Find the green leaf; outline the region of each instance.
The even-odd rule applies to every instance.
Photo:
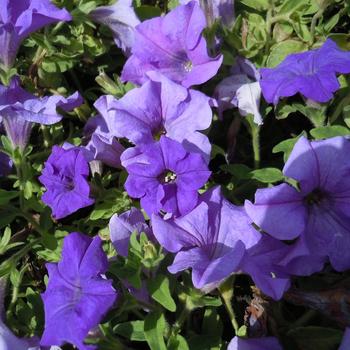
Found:
[[[2,206],[7,205],[10,201],[11,200],[18,197],[19,196],[19,192],[15,191],[8,191],[1,189],[0,190],[0,205]]]
[[[250,177],[253,179],[257,180],[264,183],[274,183],[276,182],[281,181],[285,178],[284,177],[282,173],[279,169],[275,168],[265,168],[261,169],[255,170],[250,173]]]
[[[333,125],[335,126],[327,126],[315,128],[310,131],[310,133],[314,139],[324,139],[333,137],[338,136],[345,136],[350,135],[350,130],[347,128],[343,126],[337,125]]]
[[[272,150],[273,153],[277,153],[282,152],[284,153],[284,162],[286,162],[289,156],[293,149],[295,144],[301,136],[306,136],[306,133],[304,132],[303,131],[300,135],[294,138],[287,139],[277,144]]]
[[[237,4],[241,3],[251,8],[259,11],[266,10],[269,8],[269,1],[267,0],[239,0],[235,3]]]
[[[161,11],[158,7],[147,5],[143,5],[134,9],[137,15],[140,19],[141,21],[161,16]]]
[[[174,299],[172,298],[169,286],[169,280],[167,276],[160,274],[153,279],[148,280],[147,283],[148,289],[152,298],[162,305],[163,307],[172,312],[176,312],[176,305]]]
[[[214,308],[207,308],[205,311],[203,321],[201,334],[210,335],[215,336],[221,339],[222,334],[223,330],[223,325],[221,321],[221,319],[217,312],[218,311]]]
[[[310,6],[308,5],[309,1],[307,0],[285,0],[282,5],[278,11],[278,13],[279,15],[284,14],[290,14],[290,15],[297,11],[301,10],[301,9]]]
[[[167,346],[167,349],[170,350],[189,350],[189,346],[185,338],[179,334],[175,334],[177,335],[172,335],[169,339]]]
[[[249,175],[251,171],[251,169],[247,166],[243,164],[224,164],[226,165],[222,165],[221,168],[222,170],[227,172],[232,175],[239,180],[244,179],[249,179],[250,177]]]
[[[166,326],[165,319],[163,314],[159,312],[152,312],[147,315],[144,322],[144,333],[148,344],[151,350],[167,350],[163,335]]]
[[[113,329],[113,331],[117,334],[126,338],[132,341],[146,341],[146,339],[144,331],[144,321],[136,320],[138,321],[133,321],[121,323],[116,325]]]
[[[270,54],[267,61],[267,66],[270,67],[274,67],[276,66],[283,61],[286,56],[292,53],[300,52],[304,51],[308,49],[308,47],[305,43],[295,40],[289,39],[291,40],[286,40],[276,44],[271,47]]]

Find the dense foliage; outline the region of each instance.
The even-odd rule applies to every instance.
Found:
[[[350,3],[346,0],[133,0],[5,0],[0,2],[0,137],[0,350],[58,349],[245,350],[350,350],[350,293],[350,33]]]

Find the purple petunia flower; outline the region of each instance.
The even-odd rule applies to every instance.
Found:
[[[20,87],[20,81],[18,77],[13,78],[9,87],[0,85],[0,112],[3,124],[5,128],[6,132],[14,147],[19,147],[23,150],[28,142],[32,127],[32,123],[38,123],[46,125],[50,125],[59,122],[63,117],[57,113],[57,107],[66,112],[70,111],[82,104],[83,101],[78,92],[66,98],[57,95],[39,98],[29,93]]]
[[[231,341],[228,346],[227,350],[283,350],[282,346],[279,344],[278,339],[274,337],[270,337],[256,338],[246,339],[240,338],[236,336]]]
[[[231,70],[232,75],[222,80],[215,89],[215,96],[218,103],[219,115],[222,115],[223,111],[234,107],[238,107],[240,114],[244,116],[251,114],[254,116],[255,123],[259,125],[262,124],[262,117],[259,111],[261,94],[261,89],[258,81],[260,80],[260,74],[253,64],[248,60],[238,56],[235,67],[234,65]]]
[[[125,137],[138,146],[146,146],[158,139],[163,134],[182,143],[187,151],[200,153],[209,161],[211,146],[207,136],[197,131],[206,129],[211,125],[212,113],[209,103],[211,99],[205,95],[195,90],[189,90],[178,84],[155,72],[148,73],[150,79],[142,87],[133,89],[120,99],[116,100],[111,96],[102,96],[95,104],[96,108],[108,110],[103,115],[111,129],[111,133],[118,137]]]
[[[13,163],[13,162],[8,155],[0,151],[0,176],[6,176],[10,174],[12,169]]]
[[[209,1],[205,0],[196,0],[201,6],[205,14],[207,21],[208,26],[211,26],[215,20],[219,20],[221,24],[230,28],[233,24],[235,19],[234,4],[234,0],[213,0]],[[190,0],[179,0],[180,4],[186,4],[190,2]]]
[[[132,5],[132,0],[118,0],[116,3],[110,6],[105,6],[99,7],[90,13],[91,17],[96,21],[107,26],[111,29],[113,34],[114,40],[117,46],[122,49],[125,54],[129,56],[133,45],[135,40],[135,27],[141,22],[136,15],[134,9]]]
[[[0,47],[1,45],[0,61],[6,68],[10,68],[13,64],[15,60],[17,52],[22,41],[32,33],[47,25],[61,21],[70,21],[72,18],[70,14],[64,9],[59,9],[49,0],[5,0],[1,2],[0,17]]]
[[[143,22],[136,27],[135,42],[132,49],[132,55],[127,61],[122,72],[122,80],[127,81],[142,85],[147,79],[146,72],[151,71],[159,71],[170,79],[186,87],[204,83],[216,74],[222,62],[222,56],[212,58],[208,56],[206,42],[202,36],[202,32],[206,25],[205,17],[197,2],[192,1],[186,5],[179,6],[162,17],[157,17]]]
[[[260,82],[263,95],[267,102],[277,104],[280,98],[292,96],[299,92],[304,96],[314,101],[323,103],[328,101],[333,97],[333,93],[339,89],[340,85],[335,74],[339,73],[343,74],[350,73],[350,52],[342,51],[332,39],[327,39],[323,46],[318,49],[305,52],[288,55],[283,62],[274,68],[264,68],[260,70],[262,78]]]
[[[174,214],[176,216],[183,215],[192,210],[197,203],[198,197],[198,189],[204,185],[210,176],[210,172],[205,161],[199,154],[187,152],[183,146],[178,142],[162,136],[159,142],[149,145],[146,149],[142,150],[137,147],[127,149],[122,155],[121,160],[129,175],[125,184],[125,188],[130,196],[136,198],[140,198],[142,206],[149,216],[153,213],[157,213],[163,211]]]
[[[53,215],[57,220],[73,213],[81,208],[94,204],[94,199],[89,197],[90,189],[87,179],[89,175],[89,168],[88,163],[84,156],[84,150],[77,148],[65,149],[58,146],[53,146],[51,155],[45,163],[45,166],[39,179],[41,183],[45,186],[46,190],[42,197],[43,202],[52,209]]]
[[[350,328],[346,328],[343,337],[342,342],[338,350],[348,350],[350,347]]]
[[[321,269],[326,256],[328,256],[333,267],[340,272],[350,268],[350,255],[348,254],[350,247],[350,183],[349,179],[350,171],[350,141],[343,137],[336,137],[325,140],[311,142],[302,136],[296,144],[283,170],[284,175],[299,181],[300,191],[286,183],[270,188],[256,190],[255,205],[246,200],[245,206],[247,213],[258,226],[271,235],[279,239],[288,240],[299,238],[295,244],[291,246],[290,254],[285,257],[284,264],[306,255],[314,255],[316,268]],[[298,266],[305,274],[304,267],[300,263]],[[312,273],[313,268],[306,273]]]
[[[100,161],[111,167],[117,168],[121,168],[120,156],[125,149],[110,132],[104,119],[99,115],[90,118],[86,124],[84,129],[84,133],[90,140],[85,147],[87,151],[86,157],[89,161],[96,160]]]
[[[289,277],[274,264],[284,255],[285,246],[276,240],[262,237],[253,227],[249,218],[245,213],[243,207],[238,207],[231,204],[222,197],[219,187],[207,191],[201,196],[198,206],[188,214],[182,217],[165,220],[156,215],[152,215],[152,224],[155,237],[165,249],[176,254],[173,264],[168,269],[172,274],[192,267],[192,280],[195,287],[206,290],[214,288],[233,273],[243,271],[250,274],[259,288],[277,300],[289,286]]]
[[[49,280],[46,291],[42,295],[45,312],[45,329],[41,341],[41,345],[46,346],[54,344],[61,345],[67,342],[74,344],[81,350],[95,349],[95,347],[85,345],[83,342],[89,331],[98,325],[106,313],[113,305],[118,295],[112,286],[112,282],[102,277],[108,267],[108,260],[101,246],[101,240],[98,236],[93,239],[80,233],[70,233],[64,240],[61,261],[57,264],[50,263],[46,264],[49,275]]]
[[[146,223],[144,217],[142,213],[139,209],[133,207],[129,210],[119,215],[115,213],[110,220],[109,227],[111,240],[115,249],[119,255],[126,257],[128,254],[128,249],[130,237],[135,230],[139,234],[143,232],[146,234],[149,239],[151,239],[154,237],[151,229]]]

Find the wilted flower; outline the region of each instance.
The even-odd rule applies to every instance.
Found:
[[[58,95],[48,96],[40,98],[29,93],[20,87],[20,81],[18,77],[13,78],[9,87],[0,85],[0,113],[6,132],[14,147],[19,147],[23,150],[28,142],[32,127],[32,123],[38,123],[46,125],[54,124],[58,122],[62,119],[61,115],[57,113],[57,107],[66,112],[70,111],[82,104],[83,100],[77,92],[67,98]]]
[[[45,311],[45,329],[41,341],[41,345],[46,346],[53,344],[62,345],[67,342],[74,344],[81,350],[95,349],[95,347],[85,345],[83,342],[89,331],[98,325],[106,313],[113,305],[117,297],[117,292],[113,289],[111,280],[107,280],[102,276],[108,269],[108,260],[101,246],[101,241],[99,237],[92,238],[79,233],[71,233],[64,240],[61,260],[58,264],[52,263],[46,264],[49,275],[49,280],[46,291],[42,295]]]
[[[96,108],[107,109],[103,115],[111,129],[111,133],[118,137],[125,137],[138,146],[147,146],[160,138],[162,134],[180,142],[188,151],[201,153],[209,161],[211,146],[207,136],[197,131],[206,129],[211,125],[212,113],[209,103],[211,99],[196,90],[189,90],[178,84],[155,72],[148,72],[150,80],[138,88],[133,89],[117,101],[111,96],[102,96],[95,104]]]
[[[186,87],[203,83],[213,77],[217,72],[222,62],[222,56],[212,58],[208,56],[206,41],[202,36],[202,32],[206,25],[205,17],[197,2],[192,1],[186,5],[182,5],[177,7],[164,16],[150,19],[143,22],[136,27],[135,40],[132,50],[132,54],[126,63],[122,72],[122,80],[127,81],[142,85],[147,79],[146,72],[151,71],[159,71],[170,79],[181,84]]]
[[[104,119],[99,115],[90,118],[86,124],[84,130],[86,137],[90,139],[88,143],[85,147],[87,151],[87,158],[89,161],[94,160],[98,160],[111,167],[117,168],[121,168],[120,156],[124,150],[124,148],[110,132]]]
[[[130,196],[136,198],[140,198],[142,207],[149,215],[163,211],[173,214],[177,216],[185,214],[192,210],[197,203],[198,197],[198,189],[204,185],[210,176],[210,172],[205,161],[199,154],[187,152],[183,146],[178,142],[162,136],[159,142],[150,145],[143,150],[137,147],[127,149],[122,155],[121,160],[128,173],[128,177],[125,184],[125,188]]]
[[[59,9],[49,0],[7,0],[2,2],[0,16],[0,43],[1,47],[0,60],[3,65],[7,68],[11,67],[15,61],[16,55],[22,41],[32,33],[47,25],[61,21],[70,21],[72,18],[70,14],[64,9]]]
[[[246,339],[240,338],[236,336],[231,341],[228,346],[227,350],[283,350],[282,346],[279,343],[277,338],[273,337],[254,338]]]
[[[349,156],[350,148],[350,141],[343,137],[336,137],[320,141],[311,142],[302,136],[296,144],[283,170],[284,175],[299,181],[300,191],[288,184],[283,184],[270,188],[256,190],[255,205],[246,200],[245,208],[248,214],[257,225],[266,232],[279,239],[288,240],[299,238],[291,247],[291,255],[285,257],[284,262],[286,264],[296,258],[310,254],[320,261],[316,266],[322,267],[323,258],[328,256],[332,265],[336,270],[341,271],[350,268],[350,217],[349,213],[350,203],[350,160]],[[300,270],[306,268],[299,265]]]
[[[135,13],[134,9],[132,5],[132,0],[117,0],[117,2],[110,6],[105,6],[99,7],[91,12],[90,14],[94,20],[109,27],[113,34],[114,40],[117,46],[122,49],[125,54],[129,56],[130,52],[135,40],[135,26],[141,23]]]
[[[57,220],[73,213],[81,208],[88,206],[94,203],[94,199],[89,197],[90,189],[87,179],[89,175],[89,168],[88,163],[84,156],[84,150],[77,148],[65,149],[58,146],[53,146],[51,155],[45,163],[45,166],[39,179],[41,183],[45,186],[46,190],[42,197],[43,202],[52,209],[53,215]]]
[[[243,207],[238,207],[231,204],[223,198],[218,187],[208,191],[200,197],[199,205],[185,216],[178,218],[164,219],[156,215],[152,215],[152,224],[155,237],[165,249],[176,254],[173,264],[168,269],[172,274],[190,268],[192,269],[192,280],[195,287],[202,289],[210,289],[217,286],[233,273],[246,272],[250,274],[257,285],[267,294],[276,299],[280,298],[289,286],[289,277],[278,268],[275,264],[283,255],[285,247],[279,241],[262,237],[260,233],[254,229],[249,218],[245,213]]]
[[[238,107],[240,114],[244,116],[251,114],[254,116],[254,120],[256,124],[262,124],[262,117],[259,111],[261,93],[261,89],[258,81],[260,80],[260,74],[253,64],[249,60],[239,57],[238,56],[235,66],[232,67],[231,71],[232,75],[222,80],[215,89],[215,96],[218,103],[219,115],[222,115],[222,112],[233,107]]]
[[[267,102],[277,104],[280,98],[292,96],[299,92],[304,96],[316,102],[327,102],[333,97],[333,93],[339,89],[340,85],[336,76],[337,73],[350,73],[350,52],[342,51],[332,39],[327,39],[323,46],[318,49],[289,55],[276,68],[266,68],[260,69],[261,77],[260,84],[264,98]]]

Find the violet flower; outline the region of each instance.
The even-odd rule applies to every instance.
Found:
[[[78,92],[66,98],[62,96],[56,95],[39,98],[29,93],[20,87],[20,81],[18,76],[12,79],[9,88],[0,84],[0,113],[5,130],[14,147],[18,147],[24,149],[28,142],[32,127],[32,123],[38,123],[46,125],[55,124],[61,120],[62,116],[57,113],[57,107],[66,112],[70,111],[82,104],[83,101]]]
[[[87,346],[83,342],[89,331],[100,323],[103,317],[116,301],[117,294],[112,285],[112,281],[106,279],[102,276],[108,269],[108,260],[101,246],[101,240],[98,236],[93,239],[85,235],[76,232],[68,235],[64,240],[61,260],[58,264],[52,263],[46,264],[49,275],[49,280],[46,291],[42,295],[45,312],[45,328],[41,341],[41,345],[46,346],[54,344],[61,345],[67,342],[74,344],[81,350],[96,349],[92,346]]]
[[[87,179],[89,175],[89,168],[88,163],[84,156],[84,151],[76,147],[67,150],[58,146],[53,146],[51,155],[45,163],[45,166],[38,180],[45,186],[46,190],[42,197],[42,201],[52,209],[52,213],[55,219],[59,219],[67,216],[82,208],[93,204],[95,200],[89,197],[90,189]]]
[[[0,176],[6,176],[10,174],[12,170],[13,162],[8,155],[0,151]]]
[[[277,338],[273,337],[269,337],[255,338],[246,339],[240,338],[236,336],[231,341],[228,346],[227,350],[283,350],[283,349],[279,342]]]
[[[243,207],[238,207],[231,204],[222,197],[219,186],[208,191],[200,197],[199,205],[185,216],[166,220],[156,215],[152,215],[152,226],[155,237],[165,249],[176,254],[172,265],[167,268],[172,274],[190,268],[192,269],[192,280],[195,287],[200,289],[209,290],[214,288],[233,273],[249,272],[257,285],[267,294],[276,299],[280,298],[289,286],[289,276],[285,275],[275,264],[276,258],[280,259],[283,255],[285,247],[276,240],[270,239],[266,241],[253,227],[249,218],[245,213]]]
[[[103,114],[114,136],[127,138],[136,145],[142,147],[154,142],[163,134],[181,143],[188,151],[201,153],[204,158],[209,162],[211,146],[207,136],[197,131],[206,129],[211,125],[212,113],[209,103],[212,100],[200,92],[193,90],[189,90],[178,84],[155,72],[148,72],[149,80],[142,87],[133,89],[117,101],[111,96],[102,96],[94,105],[99,109],[107,109],[107,112]]]
[[[22,41],[32,33],[47,25],[61,21],[70,21],[72,18],[70,14],[64,9],[59,9],[49,0],[6,0],[1,3],[0,18],[0,43],[1,47],[0,60],[7,70],[13,66],[16,56],[18,50]]]
[[[232,75],[222,80],[217,86],[214,93],[217,100],[219,115],[222,116],[223,111],[236,107],[238,108],[241,115],[245,116],[249,114],[253,114],[255,123],[259,125],[263,123],[259,108],[260,106],[261,90],[259,83],[260,75],[258,71],[250,61],[238,56],[235,67],[234,65],[231,70]]]
[[[210,172],[205,161],[199,154],[187,152],[181,144],[162,135],[160,141],[151,145],[143,150],[137,147],[127,149],[121,156],[122,164],[126,169],[129,175],[125,184],[125,188],[130,196],[134,198],[140,198],[142,206],[149,216],[153,213],[164,211],[177,216],[186,214],[192,210],[197,203],[198,197],[198,191],[206,182],[210,176]]]
[[[196,0],[200,5],[205,14],[207,22],[208,27],[209,26],[213,25],[216,20],[220,21],[221,24],[227,27],[231,27],[235,20],[234,4],[234,0]],[[179,0],[180,4],[184,5],[190,2],[190,0]]]
[[[154,70],[160,72],[172,80],[186,87],[204,83],[216,74],[222,62],[222,55],[212,58],[208,56],[206,42],[202,34],[202,32],[206,25],[205,17],[197,2],[192,1],[186,5],[182,5],[177,7],[164,16],[150,19],[143,22],[136,27],[135,40],[132,50],[132,55],[127,61],[122,72],[122,80],[127,81],[142,85],[147,79],[146,72]]]
[[[132,5],[132,0],[117,0],[117,2],[110,6],[105,6],[99,7],[94,10],[90,13],[91,17],[96,21],[109,27],[113,34],[114,40],[117,46],[128,56],[130,55],[132,46],[133,46],[135,39],[135,27],[141,22],[136,15],[134,9]]]
[[[146,223],[144,217],[142,213],[139,209],[133,207],[129,210],[119,215],[115,213],[110,220],[109,224],[110,236],[112,243],[118,254],[124,257],[128,257],[128,250],[130,237],[134,231],[138,234],[145,233],[150,240],[154,237],[151,229]]]
[[[339,89],[340,85],[335,74],[339,73],[343,74],[350,73],[350,52],[341,50],[333,40],[327,39],[321,48],[310,51],[288,55],[277,67],[259,69],[262,77],[260,83],[263,95],[266,101],[270,103],[277,104],[280,98],[292,96],[299,92],[304,96],[314,101],[323,103],[328,101],[333,97],[333,93]]]
[[[84,128],[84,135],[90,139],[88,143],[85,147],[87,151],[87,157],[86,157],[89,161],[96,160],[100,161],[105,164],[111,167],[116,168],[121,168],[120,156],[124,150],[124,148],[110,132],[104,119],[99,115],[98,115],[89,119]]]
[[[259,189],[255,195],[255,205],[246,200],[245,206],[247,213],[251,218],[262,230],[279,239],[288,240],[299,238],[290,248],[290,255],[286,256],[283,263],[287,264],[297,258],[308,255],[314,256],[316,265],[320,270],[327,255],[333,267],[339,272],[350,268],[350,257],[348,253],[350,248],[350,160],[349,156],[350,148],[350,141],[343,137],[336,137],[320,141],[309,141],[302,136],[296,144],[283,170],[284,175],[299,181],[300,191],[288,184],[282,184],[271,188]],[[305,268],[299,264],[302,275]],[[308,273],[316,272],[311,269]]]

